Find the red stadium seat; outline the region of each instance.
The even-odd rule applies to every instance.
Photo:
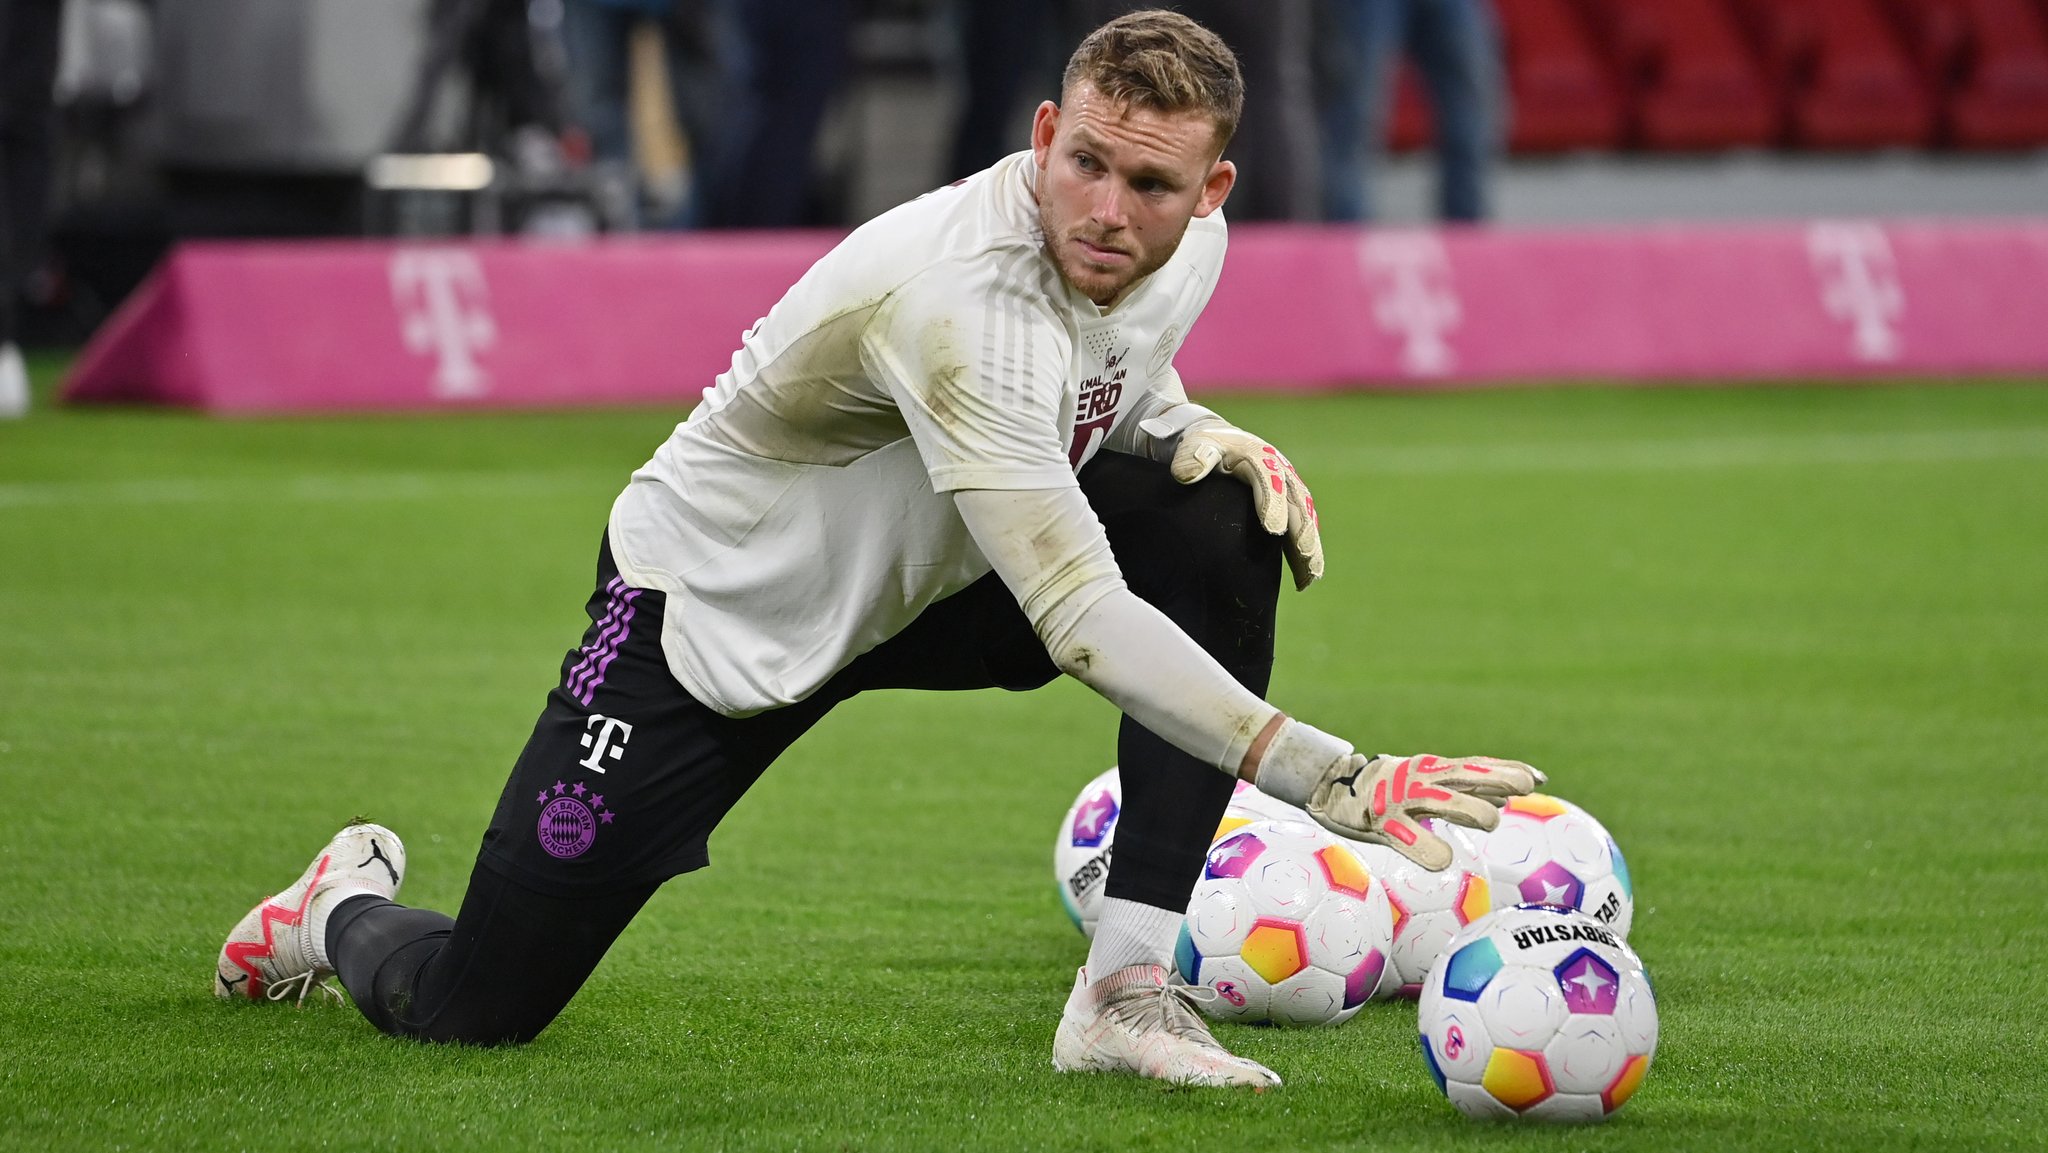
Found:
[[[1952,143],[1964,148],[2025,148],[2048,144],[2048,21],[2029,0],[1962,0],[1960,7],[1968,20],[1969,44],[1961,84],[1952,94],[1948,111]]]
[[[1611,47],[1635,99],[1633,135],[1642,146],[1656,149],[1704,150],[1773,144],[1780,135],[1778,110],[1763,72],[1723,0],[1584,0],[1590,24]]]
[[[1932,141],[1936,108],[1892,22],[1874,0],[1740,0],[1776,86],[1788,96],[1791,144],[1811,148],[1858,148],[1925,145]]]
[[[1389,149],[1400,152],[1412,151],[1428,146],[1434,139],[1433,121],[1427,97],[1417,69],[1412,63],[1404,60],[1398,70],[1393,116],[1389,131]]]
[[[1496,0],[1505,41],[1512,112],[1509,147],[1516,152],[1551,152],[1578,149],[1612,149],[1620,144],[1624,123],[1620,94],[1579,15],[1566,0]]]
[[[1887,0],[1887,6],[1901,30],[1910,56],[1933,91],[1943,94],[1955,85],[1962,72],[1969,41],[1969,20],[1959,0]]]

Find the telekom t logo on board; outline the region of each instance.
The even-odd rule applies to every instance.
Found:
[[[1374,231],[1361,240],[1359,260],[1373,303],[1373,318],[1380,328],[1403,339],[1402,368],[1412,376],[1438,376],[1449,372],[1456,364],[1455,352],[1446,337],[1462,322],[1462,307],[1454,285],[1448,254],[1441,238],[1431,231]]]
[[[489,311],[487,285],[480,261],[474,253],[460,248],[412,248],[399,251],[392,258],[389,269],[393,303],[400,316],[403,341],[412,353],[435,357],[434,395],[445,400],[479,397],[488,391],[489,377],[477,358],[497,341],[497,329]]]
[[[1851,325],[1851,347],[1855,358],[1868,362],[1896,361],[1902,353],[1902,339],[1896,327],[1904,312],[1905,296],[1893,250],[1882,227],[1871,222],[1819,221],[1809,226],[1805,239],[1810,262],[1819,283],[1822,303],[1828,314]]]

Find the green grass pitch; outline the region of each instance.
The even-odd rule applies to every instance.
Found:
[[[346,1005],[223,1005],[210,995],[211,964],[224,932],[354,813],[371,814],[407,837],[410,902],[452,909],[492,802],[581,618],[609,500],[679,411],[250,422],[44,407],[0,431],[0,1148],[195,1149],[1841,1149],[2041,1148],[2048,1132],[2048,814],[2039,757],[2048,746],[2048,388],[2015,385],[1849,388],[1569,389],[1216,402],[1287,449],[1319,495],[1331,569],[1323,586],[1283,598],[1277,701],[1374,749],[1521,756],[1606,822],[1629,855],[1639,899],[1633,938],[1661,994],[1662,1048],[1640,1095],[1609,1125],[1567,1131],[1475,1124],[1454,1113],[1424,1074],[1409,1003],[1374,1005],[1337,1031],[1219,1028],[1225,1042],[1281,1071],[1287,1086],[1259,1096],[1052,1073],[1049,1037],[1084,944],[1062,915],[1048,867],[1053,827],[1081,784],[1112,761],[1113,711],[1075,685],[1029,694],[881,695],[854,701],[791,751],[712,840],[715,867],[667,886],[553,1028],[516,1052],[423,1047],[378,1036]]]

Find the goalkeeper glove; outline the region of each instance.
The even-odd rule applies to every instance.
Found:
[[[1169,466],[1175,481],[1192,485],[1218,468],[1246,484],[1252,491],[1255,512],[1262,527],[1270,534],[1285,536],[1284,552],[1297,589],[1304,589],[1324,574],[1324,562],[1316,510],[1309,490],[1287,458],[1267,442],[1199,406],[1187,403],[1140,423],[1140,429],[1161,442],[1179,436]]]
[[[1498,824],[1498,809],[1509,797],[1529,793],[1547,780],[1541,772],[1523,763],[1492,758],[1444,758],[1431,755],[1367,757],[1351,751],[1343,742],[1290,718],[1280,724],[1253,774],[1256,785],[1267,793],[1305,808],[1321,825],[1346,838],[1385,845],[1433,872],[1447,867],[1453,858],[1450,847],[1422,823],[1424,818],[1433,817],[1489,831]]]
[[[1433,817],[1489,831],[1498,825],[1498,809],[1511,796],[1526,794],[1545,782],[1542,773],[1523,763],[1492,758],[1444,758],[1431,755],[1366,757],[1354,754],[1324,776],[1304,807],[1326,828],[1353,839],[1386,845],[1431,871],[1445,869],[1453,859],[1450,847],[1421,821]]]

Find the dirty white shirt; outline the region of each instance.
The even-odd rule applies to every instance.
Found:
[[[1175,257],[1106,312],[1066,285],[1045,253],[1032,188],[1033,158],[1028,151],[872,220],[823,258],[746,335],[729,368],[617,499],[610,520],[610,543],[625,582],[667,594],[662,644],[671,670],[692,695],[724,715],[743,716],[803,700],[853,659],[900,631],[926,608],[991,571],[949,494],[958,491],[1077,489],[1076,470],[1102,448],[1149,452],[1137,422],[1185,400],[1171,359],[1217,283],[1227,240],[1221,213],[1192,221]]]

